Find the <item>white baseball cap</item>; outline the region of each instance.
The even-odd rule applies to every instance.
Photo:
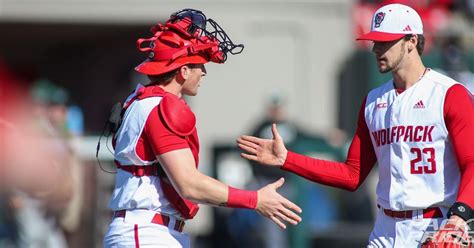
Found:
[[[357,38],[357,40],[386,41],[391,41],[400,39],[408,34],[423,34],[423,25],[420,16],[415,10],[408,6],[400,4],[389,4],[378,9],[373,16],[372,20],[371,31]]]

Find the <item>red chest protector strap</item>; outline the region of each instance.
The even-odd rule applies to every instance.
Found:
[[[172,185],[163,169],[159,163],[154,163],[156,164],[146,166],[142,165],[121,165],[118,161],[114,161],[117,167],[128,172],[137,177],[148,176],[158,176],[160,179],[160,184],[166,197],[183,218],[188,219],[192,219],[197,213],[199,209],[198,204],[183,198],[178,194]],[[172,106],[167,106],[165,110],[169,113],[163,113],[163,107],[160,107],[160,111],[162,115],[168,115],[164,118],[166,123],[171,130],[179,135],[184,136],[191,134],[194,129],[195,120],[194,115],[190,112],[193,118],[191,118],[194,122],[191,127],[187,122],[185,126],[178,127],[174,126],[175,118],[179,113],[187,114],[186,109],[182,110],[183,106],[176,106],[176,104],[180,104],[185,105],[184,102],[181,103],[176,96],[167,93],[159,87],[146,87],[140,88],[136,95],[134,97],[124,104],[123,112],[137,99],[141,100],[150,97],[163,97],[163,101],[163,103],[170,102],[170,101],[164,101],[166,99],[170,99],[173,104]],[[170,108],[174,107],[180,110],[178,114],[171,115],[173,112]]]
[[[149,166],[131,165],[124,166],[115,161],[117,168],[124,170],[130,173],[134,176],[140,177],[145,176],[156,176],[160,177],[160,184],[164,193],[166,197],[170,202],[173,206],[181,214],[183,218],[188,219],[192,219],[197,213],[199,209],[198,204],[183,198],[178,194],[167,177],[160,164],[157,163]]]

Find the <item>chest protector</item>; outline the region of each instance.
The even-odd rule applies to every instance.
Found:
[[[193,152],[197,168],[198,164],[197,151],[193,151],[199,148],[197,142],[197,136],[195,126],[196,121],[193,113],[183,100],[172,94],[166,92],[158,86],[139,87],[127,100],[122,111],[123,121],[114,139],[116,147],[115,158],[115,162],[118,168],[129,172],[135,176],[156,176],[160,178],[160,185],[166,198],[171,204],[181,215],[184,219],[191,219],[195,216],[199,209],[198,204],[181,197],[176,191],[158,161],[144,161],[136,155],[135,147],[144,127],[151,110],[158,106],[159,113],[166,125],[173,133],[186,138]],[[137,101],[143,102],[144,107],[136,106]],[[140,111],[137,115],[130,114],[131,111]],[[127,142],[116,142],[119,138]]]

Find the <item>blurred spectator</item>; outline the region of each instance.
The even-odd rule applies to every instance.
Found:
[[[32,198],[41,198],[47,196],[57,184],[59,175],[50,162],[56,159],[56,154],[48,149],[50,144],[49,140],[44,139],[43,133],[30,127],[31,120],[30,105],[26,103],[27,95],[20,86],[20,82],[12,74],[5,64],[0,63],[0,96],[2,99],[2,108],[0,108],[0,137],[1,135],[0,166],[1,199],[0,210],[1,218],[0,238],[2,247],[33,247],[21,241],[24,235],[23,229],[18,214],[21,212],[19,207],[25,206],[22,201],[17,200],[20,194],[26,194]],[[47,235],[47,228],[45,227],[39,232]]]
[[[265,117],[256,125],[252,132],[252,135],[264,138],[272,137],[271,128],[271,123],[278,123],[280,129],[282,130],[281,135],[285,137],[289,144],[290,143],[294,142],[297,137],[297,127],[287,121],[285,109],[285,103],[283,97],[280,92],[273,92],[270,96],[268,100],[265,113]],[[256,214],[253,219],[256,230],[260,230],[260,232],[251,232],[258,235],[259,243],[257,240],[257,243],[269,248],[289,247],[288,232],[285,230],[281,230],[270,222]],[[279,179],[280,178],[285,176],[282,170],[273,170],[269,168],[252,163],[252,168],[256,183],[256,187],[260,187]],[[293,191],[290,180],[285,186],[281,188],[280,192],[288,198],[293,200]]]
[[[317,205],[317,211],[303,211],[302,215],[303,221],[297,228],[289,227],[287,231],[276,228],[268,221],[257,215],[251,216],[238,210],[234,212],[235,216],[240,214],[239,219],[248,219],[243,224],[247,228],[255,231],[237,232],[248,236],[236,238],[239,240],[252,240],[252,247],[269,247],[273,248],[284,247],[308,247],[312,233],[321,232],[329,228],[330,224],[336,221],[338,216],[338,207],[331,190],[326,187],[310,183],[303,179],[287,175],[283,171],[270,168],[251,162],[254,176],[257,185],[251,187],[258,187],[269,183],[281,177],[285,177],[288,183],[281,189],[281,193],[300,206],[305,209],[314,209]],[[286,110],[286,102],[281,92],[275,91],[270,94],[267,101],[264,118],[253,128],[251,135],[263,138],[272,138],[271,125],[277,123],[281,136],[285,139],[287,146],[304,154],[316,154],[330,158],[337,159],[342,157],[342,148],[337,148],[329,143],[342,146],[345,142],[344,134],[339,132],[329,136],[330,141],[325,137],[321,137],[307,133],[300,128],[296,124],[289,121]],[[231,224],[239,223],[235,220]],[[233,228],[238,230],[238,226]]]
[[[282,136],[290,144],[295,142],[297,138],[299,130],[294,124],[289,122],[287,118],[286,107],[284,98],[281,93],[274,91],[268,98],[264,115],[264,117],[253,129],[251,133],[252,136],[267,138],[272,138],[271,127],[272,123],[277,123]],[[252,168],[257,179],[257,180],[262,179],[273,181],[278,179],[285,174],[282,170],[272,170],[272,168],[261,166],[254,162],[252,162]]]
[[[80,221],[80,217],[83,195],[83,174],[80,160],[71,145],[71,141],[75,138],[77,134],[82,134],[83,129],[82,118],[82,111],[77,106],[73,106],[73,115],[68,111],[72,108],[67,106],[69,98],[67,91],[44,79],[36,81],[31,91],[36,113],[35,118],[50,138],[56,140],[62,147],[63,160],[60,165],[64,171],[63,175],[65,179],[63,186],[68,189],[70,195],[68,201],[48,201],[46,205],[46,213],[55,217],[59,228],[68,236],[77,230]],[[75,126],[74,133],[70,132],[70,122]]]
[[[82,197],[81,172],[78,161],[67,142],[67,132],[64,127],[65,113],[61,100],[67,99],[62,92],[46,91],[42,98],[35,98],[35,102],[30,102],[28,93],[4,65],[0,63],[0,95],[4,101],[0,110],[0,132],[2,147],[0,154],[0,182],[1,186],[0,205],[0,247],[68,247],[62,231],[72,231],[77,228]],[[51,101],[45,99],[57,99]]]

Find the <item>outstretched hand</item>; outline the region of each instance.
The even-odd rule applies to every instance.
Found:
[[[272,166],[282,166],[286,160],[287,152],[288,152],[284,144],[284,142],[277,129],[276,124],[272,124],[272,129],[273,139],[264,139],[252,136],[244,135],[237,139],[237,143],[239,147],[247,153],[241,153],[241,156],[249,160]]]
[[[298,224],[302,219],[295,213],[301,213],[302,209],[292,202],[280,195],[276,190],[281,187],[284,183],[284,178],[280,178],[280,179],[273,183],[269,184],[258,190],[258,199],[256,211],[262,215],[270,219],[282,229],[286,229],[284,222],[294,225]]]

